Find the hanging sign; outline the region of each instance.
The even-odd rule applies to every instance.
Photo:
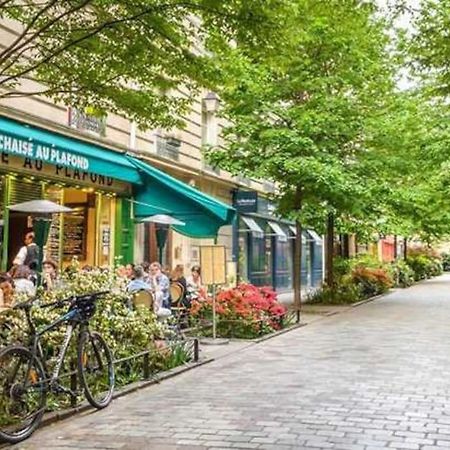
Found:
[[[234,201],[234,206],[238,212],[245,213],[253,213],[257,212],[258,208],[258,193],[255,191],[245,191],[239,190],[235,192]]]

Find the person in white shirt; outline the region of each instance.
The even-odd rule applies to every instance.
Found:
[[[31,273],[30,269],[25,265],[19,265],[14,268],[12,275],[14,285],[14,289],[15,293],[21,294],[25,294],[29,296],[34,296],[36,293],[36,287],[30,279]]]
[[[39,249],[37,245],[34,241],[35,236],[34,232],[31,231],[26,233],[24,240],[25,245],[21,247],[14,260],[12,265],[19,266],[24,265],[29,266],[37,263],[38,258],[39,254]]]

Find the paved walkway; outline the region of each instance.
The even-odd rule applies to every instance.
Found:
[[[427,450],[450,446],[450,276],[446,275],[340,314],[315,321],[307,326],[228,356],[200,368],[118,400],[105,410],[76,417],[40,430],[30,439],[15,448],[28,449],[91,449],[106,448],[127,450],[148,449],[202,449],[206,448],[315,449],[372,450],[386,448]]]

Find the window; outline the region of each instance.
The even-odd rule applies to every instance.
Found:
[[[177,161],[179,160],[179,156],[181,144],[180,140],[174,137],[167,137],[156,135],[156,150],[158,155],[163,157]]]

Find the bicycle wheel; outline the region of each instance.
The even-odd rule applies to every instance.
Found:
[[[22,441],[31,435],[39,424],[45,411],[47,390],[45,375],[41,362],[25,347],[16,345],[7,347],[0,351],[0,440],[4,442],[15,443]]]
[[[78,368],[81,382],[87,399],[91,405],[98,409],[106,407],[110,402],[112,398],[114,387],[114,370],[112,354],[104,339],[99,333],[93,332],[84,332],[81,336],[78,345]]]

